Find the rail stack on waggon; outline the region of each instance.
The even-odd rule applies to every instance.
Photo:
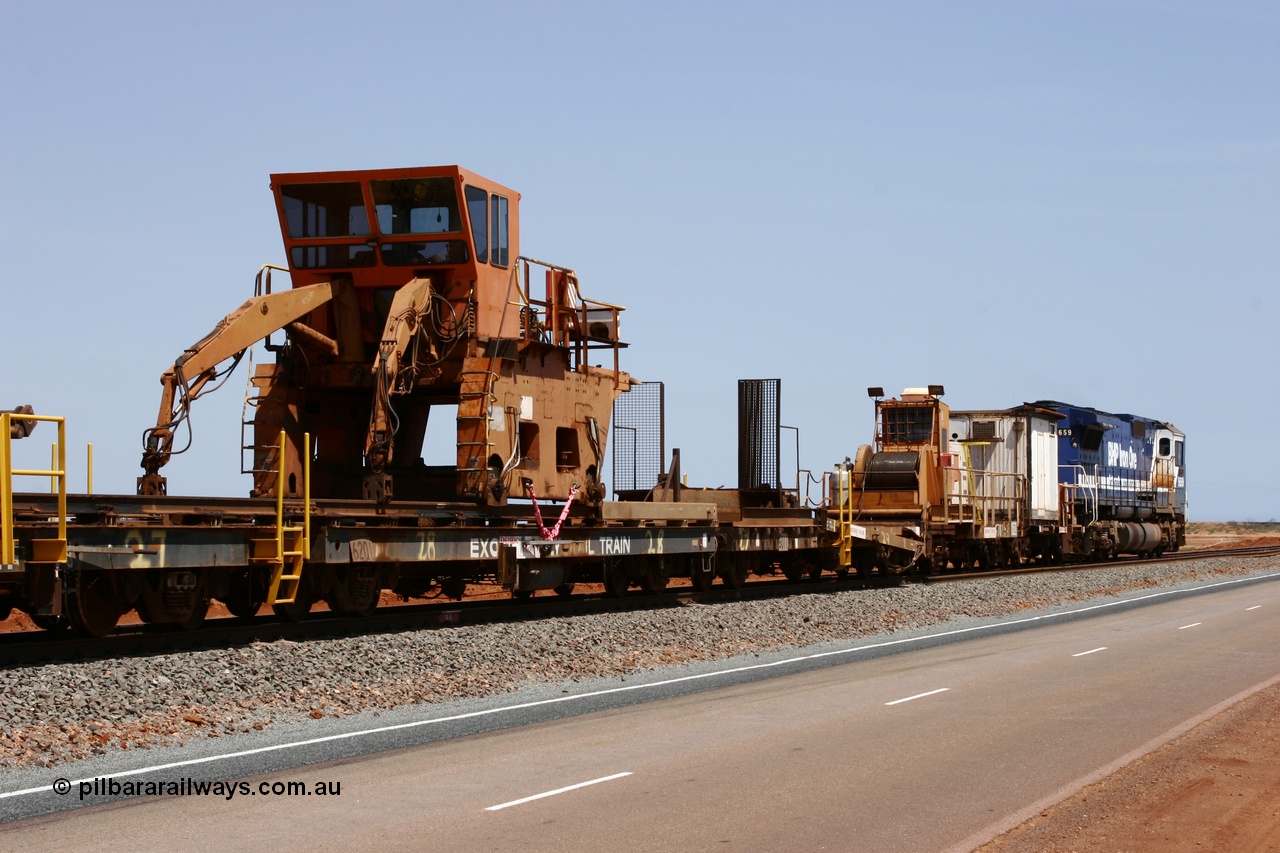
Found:
[[[518,193],[457,166],[272,175],[272,185],[288,266],[260,268],[250,296],[162,371],[158,419],[146,429],[136,495],[68,494],[63,423],[26,407],[0,415],[0,611],[19,607],[41,626],[104,636],[132,609],[146,622],[196,628],[214,598],[243,618],[269,604],[282,619],[298,620],[320,601],[342,614],[366,614],[378,606],[381,591],[462,598],[469,582],[496,582],[520,598],[548,589],[567,596],[580,581],[600,582],[611,595],[663,590],[672,577],[687,577],[695,589],[740,585],[753,575],[901,575],[1176,550],[1185,536],[1184,435],[1168,423],[1047,401],[988,411],[951,411],[935,385],[888,399],[876,388],[874,441],[821,476],[782,472],[781,388],[777,379],[739,382],[739,482],[735,488],[690,488],[680,473],[678,452],[666,453],[661,384],[638,382],[622,369],[621,306],[587,297],[573,269],[521,254]],[[260,343],[273,358],[252,370],[245,399],[242,471],[253,478],[248,498],[184,498],[163,473],[172,456],[191,447],[190,410]],[[50,469],[15,469],[10,445],[42,421],[55,421],[57,440]],[[48,478],[53,493],[14,491],[15,478]],[[605,482],[611,440],[613,496]]]

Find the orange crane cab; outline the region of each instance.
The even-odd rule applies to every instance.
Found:
[[[269,267],[260,272],[256,294],[182,355],[161,379],[165,390],[156,427],[146,433],[140,494],[163,494],[168,486],[158,472],[172,453],[174,429],[185,420],[189,404],[219,376],[218,367],[264,339],[276,360],[255,369],[249,399],[254,496],[274,495],[282,469],[285,495],[300,494],[304,434],[312,434],[311,493],[318,497],[504,503],[509,495],[599,502],[606,494],[600,476],[613,401],[632,384],[619,365],[619,306],[582,298],[574,271],[519,255],[519,194],[456,165],[403,169],[274,174],[272,182],[293,288],[272,293]],[[422,459],[427,422],[444,411],[456,419],[456,464],[427,466]],[[543,290],[535,295],[530,274],[534,266],[543,269]],[[279,458],[281,430],[286,437],[283,470]],[[285,331],[283,344],[270,340],[275,331]]]
[[[290,271],[294,287],[326,282],[338,275],[350,281],[360,295],[362,312],[377,312],[376,294],[384,314],[392,293],[416,278],[431,279],[435,290],[453,301],[463,302],[474,293],[478,307],[476,333],[485,338],[511,337],[517,322],[505,305],[512,276],[512,264],[519,256],[519,194],[458,166],[384,170],[274,174],[271,178]]]

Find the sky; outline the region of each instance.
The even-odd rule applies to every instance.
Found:
[[[259,265],[284,262],[269,173],[458,164],[520,191],[523,253],[577,270],[585,297],[624,305],[625,370],[665,386],[667,448],[678,447],[691,485],[735,485],[737,379],[781,378],[783,423],[799,429],[800,467],[822,472],[871,440],[873,409],[865,391],[942,384],[953,409],[1003,408],[1045,398],[1170,421],[1187,434],[1188,486],[1193,520],[1280,519],[1280,455],[1263,436],[1280,420],[1275,330],[1280,294],[1280,6],[1266,2],[975,0],[971,2],[378,2],[0,2],[0,230],[3,350],[0,409],[26,403],[67,419],[72,491],[85,489],[85,445],[93,443],[95,492],[133,493],[144,429],[155,424],[163,369],[251,294]],[[173,495],[247,495],[238,455],[246,366],[195,407],[193,448],[166,467]],[[15,447],[20,458],[48,456],[48,426]],[[794,476],[795,454],[784,450],[784,479]]]

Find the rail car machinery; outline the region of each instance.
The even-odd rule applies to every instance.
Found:
[[[930,557],[930,529],[944,518],[944,481],[941,465],[949,422],[949,408],[941,400],[942,386],[906,389],[900,398],[884,399],[883,387],[868,387],[868,395],[874,399],[876,427],[872,445],[860,445],[853,459],[836,464],[830,491],[831,501],[825,512],[827,529],[836,536],[839,567],[843,573],[853,569],[862,577],[869,577],[874,569],[883,574],[896,574],[921,567]]]
[[[1063,419],[1057,430],[1062,498],[1075,523],[1068,549],[1081,557],[1103,558],[1117,554],[1158,554],[1185,545],[1187,498],[1185,484],[1185,434],[1169,423],[1127,414],[1114,414],[1055,401],[1040,401],[1031,405],[1059,412]]]
[[[156,425],[145,434],[139,494],[167,494],[168,486],[160,471],[174,451],[175,437],[195,399],[260,340],[275,354],[274,363],[256,365],[247,402],[254,497],[275,494],[279,435],[285,433],[284,490],[289,497],[299,497],[303,432],[315,435],[311,493],[322,498],[467,502],[499,506],[513,496],[597,504],[605,494],[600,478],[612,403],[631,383],[618,364],[620,306],[583,299],[573,270],[519,256],[519,194],[456,165],[407,169],[276,174],[271,177],[293,288],[272,293],[269,266],[260,271],[255,294],[177,359],[162,377],[163,393]],[[456,465],[427,467],[421,459],[428,417],[456,409]],[[530,268],[544,269],[544,298],[534,296]],[[283,343],[270,338],[283,330]]]
[[[867,389],[875,401],[875,444],[859,446],[855,459],[837,465],[830,491],[833,501],[826,509],[827,528],[835,535],[841,570],[856,569],[860,575],[920,572],[948,567],[1000,566],[1016,563],[1038,551],[1055,552],[1059,540],[1056,459],[1043,458],[1044,447],[1055,450],[1054,426],[1061,417],[1055,412],[1028,407],[1002,412],[953,412],[941,400],[943,386],[906,389],[900,398],[885,399],[882,387]]]
[[[824,530],[815,519],[813,509],[800,505],[793,490],[778,489],[779,501],[762,501],[763,489],[691,487],[681,482],[679,449],[674,450],[670,469],[660,477],[654,488],[624,495],[622,500],[603,504],[604,515],[613,523],[639,524],[672,542],[703,536],[695,549],[668,548],[666,553],[653,554],[645,561],[606,560],[604,579],[608,593],[619,596],[633,583],[650,592],[665,588],[669,577],[689,577],[695,591],[708,591],[717,576],[729,588],[740,588],[751,575],[768,575],[780,572],[791,580],[818,575],[831,564]]]
[[[679,448],[672,451],[669,467],[663,470],[665,423],[663,383],[641,383],[615,404],[614,427],[631,440],[614,446],[614,480],[619,500],[602,505],[611,523],[641,524],[659,531],[665,526],[669,540],[677,543],[700,532],[710,536],[705,552],[695,549],[641,562],[617,560],[606,561],[604,582],[611,593],[623,592],[632,582],[646,589],[665,587],[667,576],[688,576],[697,591],[709,590],[717,575],[729,588],[738,588],[752,575],[782,574],[793,580],[834,568],[828,536],[813,510],[826,502],[809,499],[807,485],[827,485],[799,467],[799,430],[781,424],[781,379],[743,379],[738,381],[738,486],[711,488],[688,485],[682,472]],[[796,478],[794,487],[784,484],[781,467],[781,435],[793,429],[796,436]]]
[[[1063,416],[1054,410],[1029,403],[1013,409],[952,411],[948,448],[951,461],[959,463],[952,480],[960,501],[967,497],[974,505],[975,521],[974,536],[952,537],[946,549],[952,565],[1000,568],[1030,559],[1056,563],[1070,548],[1069,534],[1074,525],[1070,504],[1060,500],[1057,427]]]
[[[253,345],[264,340],[275,361],[255,367],[246,401],[252,496],[301,496],[304,432],[316,437],[310,460],[312,497],[391,504],[391,500],[501,507],[510,499],[576,502],[575,513],[596,511],[606,492],[601,476],[612,403],[632,382],[619,366],[619,306],[583,298],[573,270],[519,255],[519,194],[456,165],[410,169],[276,174],[271,179],[293,288],[272,293],[270,266],[260,271],[253,296],[177,359],[161,379],[164,390],[156,426],[146,433],[138,494],[165,495],[168,484],[159,471],[172,455],[176,431],[186,422],[190,404]],[[427,424],[433,414],[455,419],[454,465],[426,465],[422,456]],[[355,549],[396,562],[389,543]],[[544,291],[536,295],[531,269],[543,269]],[[345,537],[332,546],[345,554],[352,547]],[[459,524],[488,524],[483,516]]]
[[[468,527],[513,524],[530,510],[525,504],[507,513],[485,511],[519,500],[575,502],[574,514],[597,514],[606,492],[601,476],[613,402],[633,381],[620,367],[619,306],[583,298],[574,270],[519,255],[519,194],[456,165],[407,169],[275,174],[271,180],[289,268],[263,266],[253,296],[182,354],[162,376],[163,393],[156,425],[145,433],[139,495],[166,496],[169,484],[161,474],[195,399],[211,390],[261,340],[275,361],[255,367],[246,399],[245,442],[253,497],[302,497],[304,479],[317,500],[432,504],[415,518],[380,510],[385,525],[437,525]],[[439,579],[460,597],[466,577],[484,576],[473,563],[490,559],[508,585],[564,586],[554,560],[592,551],[582,542],[548,545],[544,526],[537,549],[515,534],[497,548],[475,534],[451,547],[397,542],[394,534],[355,536],[337,529],[355,523],[349,506],[324,531],[326,560],[397,565],[439,559],[436,567],[418,567],[421,579],[403,579],[407,595]],[[454,465],[426,465],[422,448],[431,414],[454,418]],[[544,569],[512,578],[497,554],[541,560]],[[293,287],[273,293],[271,271],[288,271]],[[544,291],[536,295],[531,269],[543,269]],[[314,445],[304,447],[303,434],[315,436]]]

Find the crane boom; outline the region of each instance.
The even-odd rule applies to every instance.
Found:
[[[159,495],[167,493],[167,481],[158,473],[172,455],[174,430],[187,416],[190,405],[218,375],[217,367],[229,359],[239,359],[248,349],[274,332],[293,325],[309,340],[321,339],[329,344],[334,343],[321,334],[298,323],[301,318],[335,298],[336,283],[324,282],[309,286],[253,297],[222,319],[209,334],[185,350],[162,376],[162,397],[155,427],[145,433],[142,465],[145,473],[138,480],[138,494]]]

